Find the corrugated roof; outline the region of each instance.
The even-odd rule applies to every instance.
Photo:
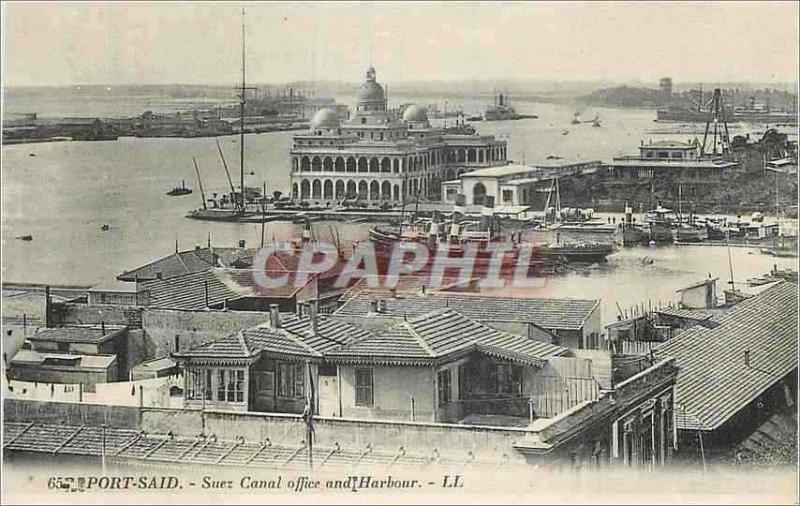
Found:
[[[540,365],[546,357],[564,353],[566,348],[538,341],[525,337],[497,330],[472,319],[452,309],[443,309],[411,319],[378,334],[357,340],[351,344],[329,353],[328,357],[371,359],[380,362],[399,362],[434,361],[457,353],[478,350],[491,355]]]
[[[468,317],[481,322],[503,321],[530,322],[546,329],[569,330],[580,330],[589,316],[593,313],[600,304],[600,300],[560,299],[540,299],[497,297],[459,293],[405,293],[396,298],[367,290],[355,293],[333,314],[340,316],[392,317],[396,318],[420,316],[439,309],[452,308]],[[371,313],[370,300],[386,299],[386,310],[380,313]]]
[[[728,308],[722,309],[697,309],[675,308],[663,308],[655,311],[657,314],[695,320],[702,321],[714,319],[718,318],[726,312]]]
[[[786,375],[797,368],[797,318],[798,308],[797,285],[790,282],[782,282],[745,301],[739,303],[717,319],[719,326],[712,329],[694,326],[657,348],[656,354],[661,357],[675,357],[680,370],[676,387],[676,411],[678,428],[690,430],[715,430]],[[750,353],[750,367],[745,365],[744,353],[748,349]]]

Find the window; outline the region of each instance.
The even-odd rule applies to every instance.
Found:
[[[366,124],[366,120],[367,121],[365,117],[362,117],[361,120],[361,124]]]
[[[372,406],[374,402],[373,389],[373,373],[372,369],[359,369],[361,368],[355,370],[355,377],[356,381],[355,392],[355,404],[359,406]]]
[[[497,364],[496,371],[496,392],[502,394],[521,395],[521,376],[519,366],[505,363],[501,364]]]
[[[217,380],[217,400],[227,402],[244,402],[244,370],[238,369],[219,369]]]
[[[470,369],[467,364],[461,364],[458,368],[459,394],[459,399],[465,399],[471,391],[470,376],[469,371]]]
[[[279,386],[278,393],[279,397],[291,398],[304,397],[304,376],[303,365],[298,363],[278,363],[278,382]]]
[[[438,372],[438,379],[437,383],[438,389],[438,405],[442,406],[446,404],[451,401],[450,373],[450,369],[445,369]]]
[[[186,395],[188,400],[203,400],[205,392],[205,400],[213,400],[211,383],[212,379],[212,369],[207,369],[205,370],[198,370],[190,371],[187,378],[187,391]]]
[[[503,202],[506,203],[511,203],[513,198],[513,191],[511,190],[503,190],[502,192]]]

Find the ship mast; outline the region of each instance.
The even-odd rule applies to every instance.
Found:
[[[241,212],[244,212],[245,207],[244,184],[244,131],[245,99],[246,86],[245,73],[246,69],[245,64],[245,11],[242,7],[242,80],[240,97],[240,198],[239,203]]]

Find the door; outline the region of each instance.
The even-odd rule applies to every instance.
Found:
[[[254,396],[252,400],[252,410],[266,412],[271,412],[275,410],[275,375],[273,371],[254,371],[251,373],[254,377]]]
[[[319,415],[327,417],[334,416],[339,416],[340,412],[339,395],[339,381],[334,366],[333,370],[325,370],[325,367],[320,367],[320,371],[318,379],[319,386],[318,391],[318,411]]]

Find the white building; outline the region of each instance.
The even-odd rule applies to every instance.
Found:
[[[442,185],[442,198],[444,202],[455,203],[456,195],[464,194],[466,205],[482,205],[486,196],[493,197],[496,206],[526,206],[536,203],[535,194],[548,191],[554,178],[577,173],[590,173],[596,171],[601,165],[600,160],[576,163],[550,163],[533,166],[510,164],[489,167],[462,174],[458,179],[445,181]]]
[[[370,67],[358,95],[356,109],[347,121],[342,122],[334,110],[322,109],[314,115],[308,132],[296,135],[290,152],[292,168],[291,179],[292,197],[321,204],[332,203],[347,197],[377,202],[402,201],[405,195],[439,200],[441,181],[455,178],[470,170],[506,164],[507,151],[506,141],[470,133],[462,128],[442,129],[431,126],[424,108],[414,105],[407,107],[400,118],[388,109],[383,87],[377,82],[374,68]]]

